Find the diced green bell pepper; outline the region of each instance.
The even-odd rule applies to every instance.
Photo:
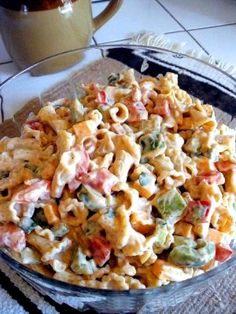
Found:
[[[165,142],[161,140],[161,134],[156,132],[151,133],[146,135],[143,135],[140,139],[140,143],[143,149],[144,154],[146,152],[152,151],[158,148],[160,149],[166,146],[166,144]]]
[[[159,196],[156,200],[155,198],[154,206],[156,206],[162,218],[169,223],[173,223],[177,222],[183,213],[186,207],[186,203],[182,196],[181,195],[177,190],[178,189],[174,188]]]
[[[194,248],[198,245],[197,244],[193,239],[181,236],[175,235],[174,236],[174,246],[185,245],[189,246],[190,247]]]
[[[188,244],[184,244],[176,246],[172,250],[169,255],[169,260],[176,265],[183,267],[200,267],[205,265],[211,261],[215,256],[215,244],[212,242],[201,239],[200,239],[196,241],[196,247],[190,247]]]
[[[96,268],[96,265],[94,260],[93,259],[89,260],[86,259],[86,256],[82,251],[80,247],[79,246],[75,253],[71,266],[71,268],[76,274],[83,275],[91,275],[95,272]]]
[[[86,207],[92,211],[96,211],[96,210],[104,208],[107,206],[107,202],[105,198],[99,193],[88,185],[84,185],[82,190],[77,195],[78,199],[85,204]]]
[[[154,252],[159,253],[159,249],[163,247],[165,245],[168,234],[169,236],[169,231],[167,223],[163,220],[159,218],[157,218],[156,223],[156,227],[154,233],[156,237],[155,241],[153,244],[153,248]]]

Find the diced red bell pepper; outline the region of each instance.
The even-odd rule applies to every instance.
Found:
[[[98,90],[97,97],[97,102],[101,104],[103,104],[107,103],[107,96],[105,91],[103,90],[99,91]]]
[[[89,242],[89,248],[94,259],[97,265],[101,267],[102,266],[110,259],[111,249],[110,244],[107,240],[102,237],[96,236],[95,236],[91,238]]]
[[[220,172],[218,171],[210,171],[208,172],[202,173],[196,176],[196,183],[198,184],[203,181],[207,182],[208,184],[212,184],[214,183],[219,184],[221,180],[222,176]]]
[[[235,163],[231,161],[227,160],[228,161],[219,161],[215,163],[215,164],[217,168],[220,172],[226,172],[230,170],[236,169],[236,163]]]
[[[23,250],[25,248],[26,244],[25,235],[24,231],[15,225],[11,224],[6,224],[2,226],[0,226],[0,246],[5,246],[17,252],[19,252]]]
[[[84,149],[82,149],[81,152],[81,157],[79,163],[77,165],[76,170],[76,174],[75,178],[78,180],[80,180],[80,177],[85,174],[87,174],[89,166],[89,156],[88,152]]]
[[[108,170],[104,168],[102,169],[97,169],[91,172],[86,176],[85,175],[82,179],[82,182],[87,185],[88,185],[102,194],[110,194],[111,192],[112,187],[116,184],[118,180],[116,176],[114,175]]]
[[[33,202],[34,203],[38,201],[39,199],[44,200],[48,200],[50,197],[50,189],[51,181],[45,180],[30,180],[33,182],[30,185],[25,187],[17,192],[13,194],[12,199],[13,200],[20,203],[29,203]]]
[[[70,192],[72,193],[73,192],[77,189],[78,189],[81,184],[81,181],[80,181],[75,178],[70,182],[68,183],[68,187]]]
[[[203,223],[208,221],[210,211],[211,207],[211,202],[207,200],[202,200],[204,201],[198,200],[196,201],[190,201],[187,208],[187,213],[184,219],[186,221],[193,224],[200,222]]]
[[[30,120],[32,121],[27,121],[27,123],[33,131],[34,130],[44,131],[44,126],[40,121],[36,120]]]
[[[169,104],[167,100],[164,101],[160,104],[156,104],[156,105],[153,109],[153,113],[155,113],[163,117],[165,117],[169,115],[170,113],[170,109]]]
[[[233,252],[230,248],[227,248],[221,245],[222,244],[218,244],[216,245],[216,249],[215,260],[216,260],[220,262],[223,262],[230,258],[232,256]]]
[[[89,156],[88,152],[84,149],[80,150],[81,154],[80,157],[81,157],[76,167],[76,173],[74,178],[68,183],[68,187],[70,191],[70,192],[74,192],[80,185],[84,177],[88,176],[87,175],[88,170],[89,166]]]
[[[146,120],[148,117],[148,113],[144,105],[141,101],[139,101],[137,102],[131,103],[128,105],[127,106],[129,112],[129,116],[128,121],[131,122],[137,122],[142,120]]]

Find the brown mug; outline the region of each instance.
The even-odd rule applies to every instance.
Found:
[[[7,50],[12,59],[17,65],[21,69],[25,68],[38,61],[46,57],[66,51],[88,46],[94,32],[113,16],[122,4],[123,0],[111,0],[106,8],[98,16],[92,18],[91,0],[0,0],[0,31]],[[77,62],[81,56],[73,54],[53,60],[41,69],[39,74],[44,74],[59,71]]]

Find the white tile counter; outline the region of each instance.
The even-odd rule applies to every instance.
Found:
[[[236,65],[236,0],[169,0],[124,0],[122,7],[116,15],[100,29],[94,35],[93,40],[95,43],[114,42],[122,41],[127,42],[133,34],[142,31],[156,32],[165,34],[171,41],[178,42],[185,42],[188,48],[198,50],[204,53],[213,55],[225,61]],[[0,82],[17,71],[16,67],[7,53],[0,35]],[[95,0],[92,5],[93,7],[93,15],[95,16],[104,9],[108,2],[107,0]]]

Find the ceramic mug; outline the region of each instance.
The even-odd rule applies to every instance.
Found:
[[[106,8],[97,17],[92,18],[91,0],[0,0],[0,31],[7,50],[12,59],[20,69],[22,69],[48,56],[74,49],[88,46],[94,32],[113,16],[122,4],[123,0],[111,0]],[[59,71],[78,61],[79,57],[74,54],[62,59],[60,58],[48,63],[46,67],[42,68],[39,74],[42,74]]]

